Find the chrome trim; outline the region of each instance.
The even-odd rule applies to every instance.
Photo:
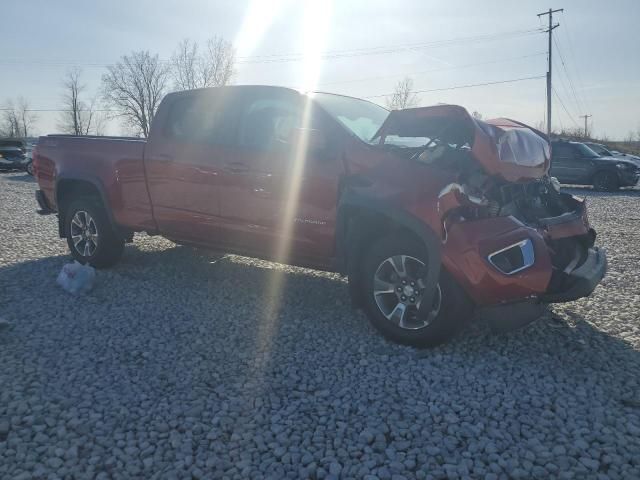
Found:
[[[492,253],[487,256],[488,262],[495,268],[503,274],[510,275],[520,272],[532,266],[535,262],[535,255],[532,241],[530,239],[526,239],[510,245]],[[515,247],[519,247],[521,251],[523,259],[523,266],[520,267],[510,272],[506,272],[499,268],[492,260],[492,258],[499,254],[511,249]]]

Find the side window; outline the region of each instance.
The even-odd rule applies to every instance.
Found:
[[[554,145],[552,150],[554,158],[573,158],[574,154],[572,149],[569,145],[561,144]]]
[[[290,144],[291,135],[293,130],[300,127],[301,117],[301,106],[297,98],[281,96],[283,97],[258,98],[248,102],[241,119],[238,140],[240,146],[258,150],[275,150],[286,147]]]
[[[233,141],[233,132],[236,124],[234,110],[235,101],[230,96],[216,93],[215,95],[190,95],[178,99],[171,105],[164,131],[164,136],[169,139],[181,142],[190,143],[228,144]]]

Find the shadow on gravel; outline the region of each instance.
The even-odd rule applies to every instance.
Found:
[[[491,332],[484,320],[472,321],[449,343],[432,350],[418,351],[387,342],[370,326],[365,317],[351,309],[345,280],[338,275],[279,265],[264,261],[198,250],[181,246],[154,251],[141,251],[135,245],[128,245],[122,262],[112,269],[98,270],[95,289],[87,295],[89,308],[93,304],[100,308],[115,305],[124,318],[154,328],[167,315],[181,318],[179,328],[188,336],[199,336],[213,342],[233,342],[250,352],[255,348],[268,349],[271,356],[288,355],[288,349],[313,348],[313,337],[329,333],[333,338],[332,349],[351,354],[357,339],[376,351],[388,354],[414,352],[415,357],[428,359],[435,354],[453,354],[462,349],[471,362],[481,362],[512,342],[518,343],[518,357],[509,361],[550,356],[559,360],[557,368],[564,369],[610,362],[601,356],[614,354],[626,357],[626,365],[640,365],[640,353],[623,340],[598,329],[584,318],[567,308],[557,314],[550,309],[546,315],[526,327],[509,333],[499,334]],[[62,265],[71,261],[70,256],[61,255],[0,267],[0,316],[14,305],[16,318],[29,313],[30,305],[22,305],[27,298],[35,299],[46,310],[47,297],[63,298],[63,308],[69,308],[66,300],[74,298],[54,284]],[[268,345],[256,338],[255,333],[270,314],[273,323],[268,331]],[[266,298],[275,275],[282,278],[282,288],[271,298]],[[298,342],[305,338],[310,341],[306,347]],[[212,344],[203,344],[203,355]],[[49,311],[55,318],[61,312]]]

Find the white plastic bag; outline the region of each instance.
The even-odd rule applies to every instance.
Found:
[[[83,265],[76,261],[72,263],[64,265],[57,278],[57,284],[59,285],[65,290],[75,295],[76,294],[90,291],[93,287],[95,279],[95,269],[88,265]]]

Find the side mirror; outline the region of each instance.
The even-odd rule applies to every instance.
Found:
[[[326,138],[324,134],[321,130],[304,128],[296,128],[291,133],[291,145],[296,147],[302,147],[309,151],[318,151],[326,149],[327,143]]]

